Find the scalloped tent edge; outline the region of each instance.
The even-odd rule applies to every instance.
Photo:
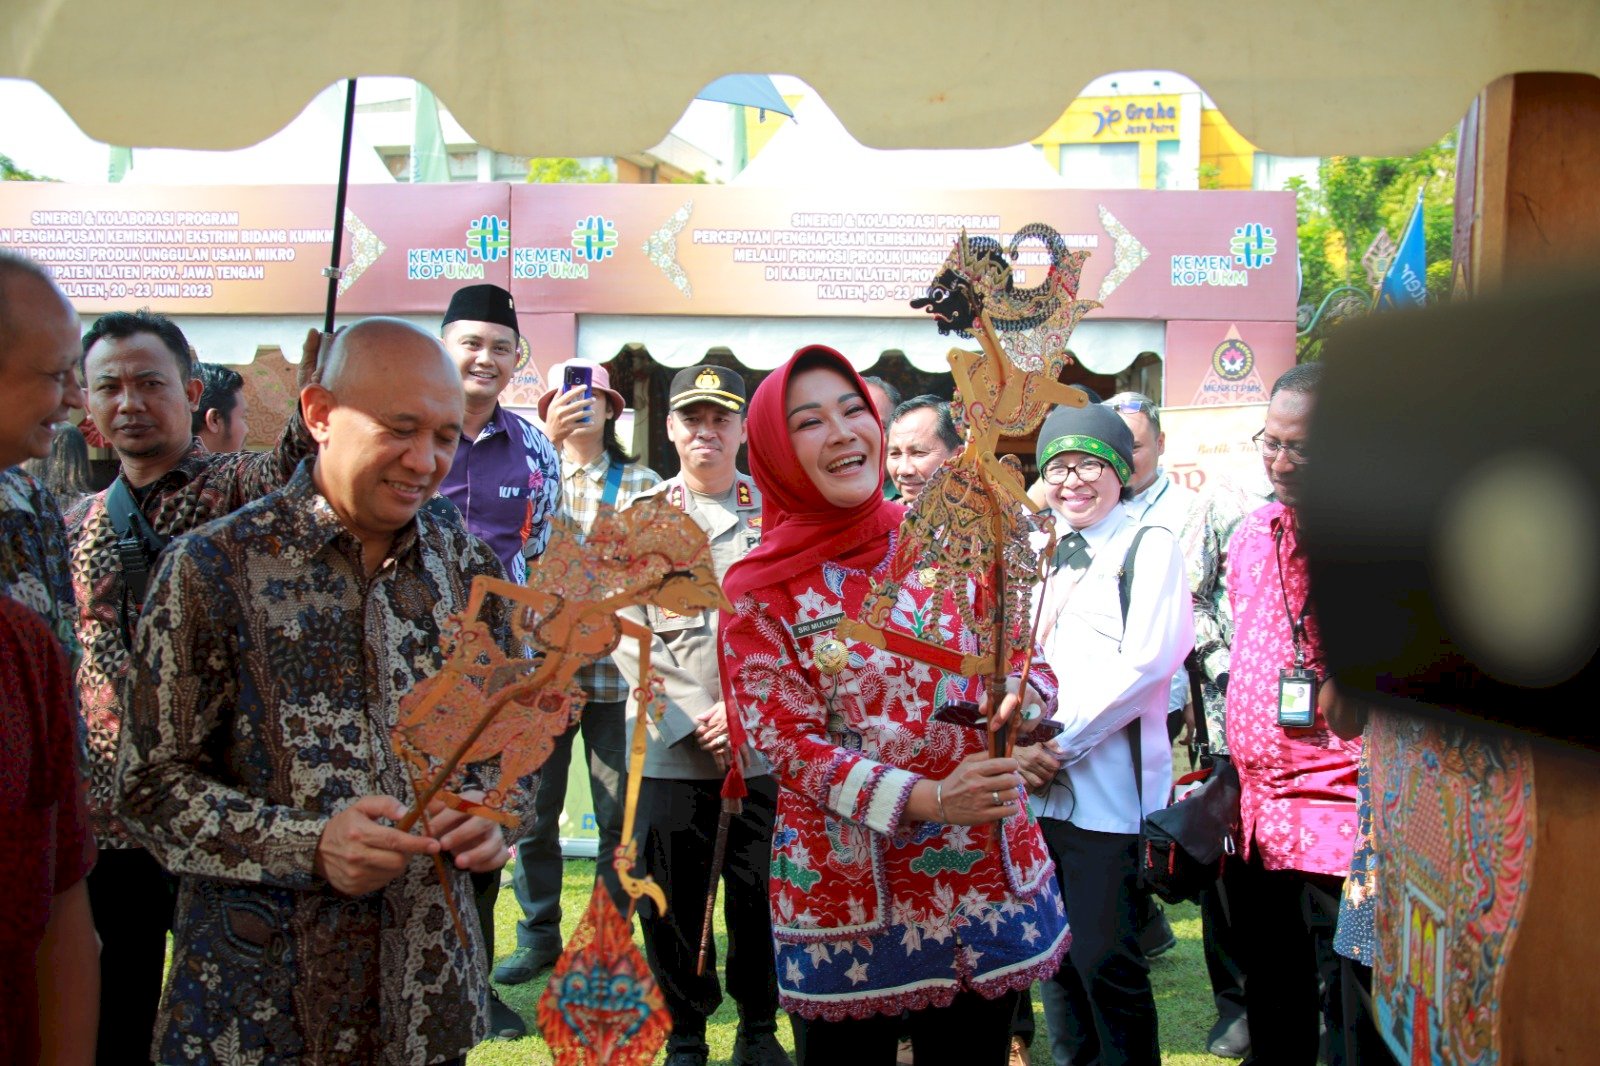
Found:
[[[1493,0],[1346,0],[1336,18],[1279,0],[1127,0],[1113,7],[1076,0],[1020,0],[994,10],[935,0],[884,0],[880,4],[819,0],[794,13],[736,0],[592,0],[584,5],[472,0],[283,0],[260,10],[188,0],[10,0],[0,51],[0,76],[31,79],[52,94],[92,138],[120,144],[216,149],[253,145],[283,127],[326,85],[352,75],[405,74],[428,84],[479,143],[521,155],[626,155],[659,142],[698,90],[721,75],[745,72],[792,73],[812,84],[861,143],[877,147],[999,147],[1037,137],[1093,77],[1126,69],[1177,70],[1199,83],[1242,134],[1265,151],[1286,155],[1399,154],[1417,150],[1453,126],[1479,91],[1499,76],[1528,70],[1600,74],[1600,4]]]

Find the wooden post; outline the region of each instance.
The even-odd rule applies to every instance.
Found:
[[[1478,136],[1479,163],[1473,197],[1477,208],[1473,247],[1474,289],[1481,293],[1557,271],[1571,271],[1585,262],[1591,270],[1600,258],[1600,199],[1595,195],[1600,176],[1600,79],[1584,74],[1525,73],[1499,78],[1480,97]]]
[[[1600,174],[1600,79],[1582,74],[1524,73],[1497,79],[1480,99],[1478,209],[1473,246],[1475,290],[1481,292],[1528,283],[1547,273],[1595,268],[1600,261],[1600,200],[1595,193]],[[1600,1041],[1600,967],[1594,963],[1600,944],[1600,911],[1593,906],[1594,885],[1600,884],[1600,789],[1597,757],[1541,744],[1533,747],[1536,840],[1527,906],[1507,963],[1502,1009],[1502,1062],[1536,1065],[1577,1062],[1596,1054]]]

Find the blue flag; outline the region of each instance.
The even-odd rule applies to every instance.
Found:
[[[1393,308],[1405,306],[1422,306],[1426,301],[1426,254],[1423,227],[1423,196],[1419,189],[1416,203],[1394,258],[1386,272],[1380,288],[1378,303],[1379,308]]]

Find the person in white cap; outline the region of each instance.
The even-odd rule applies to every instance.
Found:
[[[575,679],[589,696],[580,724],[557,739],[554,751],[543,767],[536,794],[533,830],[517,844],[513,888],[524,915],[517,928],[518,949],[494,968],[493,979],[502,984],[523,984],[556,962],[563,950],[560,929],[562,868],[558,823],[565,796],[574,735],[581,729],[588,755],[590,788],[599,840],[597,873],[625,914],[625,901],[610,859],[621,838],[623,788],[627,754],[625,707],[630,688],[608,657],[580,671]],[[553,386],[539,399],[538,410],[550,440],[560,449],[562,470],[562,517],[587,536],[602,504],[621,510],[662,480],[656,473],[628,454],[617,439],[616,423],[625,406],[622,396],[611,388],[606,368],[577,358],[553,366],[546,380],[564,383],[568,367],[587,368],[592,384],[561,390]]]

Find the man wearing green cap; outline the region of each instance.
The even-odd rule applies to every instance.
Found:
[[[1133,476],[1133,440],[1118,413],[1102,405],[1083,408],[1057,408],[1047,417],[1039,435],[1038,464],[1058,536],[1053,570],[1041,592],[1041,648],[1052,667],[1064,680],[1057,717],[1065,730],[1051,743],[1016,749],[1073,923],[1074,942],[1045,999],[1055,1061],[1093,1061],[1108,1065],[1159,1063],[1156,1010],[1136,924],[1137,842],[1143,815],[1166,805],[1171,781],[1171,757],[1166,724],[1169,682],[1193,643],[1193,623],[1182,555],[1175,536],[1163,527],[1141,527],[1124,506]]]

